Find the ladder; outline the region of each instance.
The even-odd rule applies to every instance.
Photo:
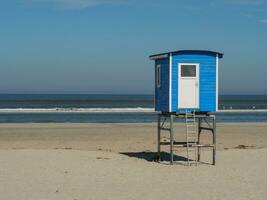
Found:
[[[197,131],[196,124],[195,111],[189,112],[187,109],[185,113],[186,115],[186,138],[187,164],[189,167],[192,163],[193,164],[197,165]],[[192,156],[191,152],[194,153]]]

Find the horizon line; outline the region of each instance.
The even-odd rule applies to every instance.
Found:
[[[153,93],[70,93],[72,92],[68,93],[33,93],[1,93],[0,91],[0,95],[119,95],[151,95],[151,96],[155,94]],[[219,94],[219,96],[267,96],[267,94],[248,94],[250,93],[244,94],[229,94],[225,93],[227,94]]]

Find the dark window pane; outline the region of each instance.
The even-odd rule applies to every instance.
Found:
[[[196,65],[182,65],[181,68],[181,77],[196,77]]]
[[[157,87],[160,87],[161,81],[161,70],[160,65],[157,65]]]

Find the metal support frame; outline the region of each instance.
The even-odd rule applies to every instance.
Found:
[[[161,160],[160,156],[161,148],[161,143],[160,145],[161,139],[161,129],[160,131],[161,125],[161,118],[159,114],[157,116],[158,121],[157,119],[157,158],[159,162]]]
[[[173,159],[173,148],[174,144],[173,129],[173,115],[171,115],[170,118],[170,162],[172,165],[174,160]]]
[[[187,143],[183,141],[179,142],[174,141],[174,127],[173,129],[174,118],[185,118],[185,114],[183,113],[158,113],[157,116],[157,157],[158,161],[161,161],[161,145],[170,145],[170,164],[172,165],[174,162],[174,153],[173,151],[174,147],[182,147],[180,148],[187,147]],[[205,113],[207,114],[200,113],[200,114],[196,113],[195,118],[196,116],[198,124],[197,145],[197,161],[199,162],[201,158],[201,151],[200,153],[201,148],[212,148],[213,155],[212,158],[212,164],[215,165],[216,161],[216,118],[214,114]],[[204,130],[211,131],[212,135],[212,144],[203,144],[200,142],[202,130]],[[169,131],[170,135],[170,141],[168,142],[162,142],[161,139],[161,133],[162,129],[164,131]],[[169,119],[169,128],[165,127],[167,119]],[[211,119],[212,123],[209,122],[209,119]],[[205,122],[206,126],[205,127],[203,122]],[[162,118],[164,119],[162,122]]]
[[[201,118],[198,118],[198,137],[197,142],[198,140],[197,144],[199,145],[200,144],[200,140],[201,128],[201,122],[202,122]],[[200,160],[200,148],[198,145],[198,151],[197,149],[198,155],[197,161],[199,162]]]
[[[216,161],[216,116],[214,116],[213,121],[213,146],[214,144],[213,149],[213,165],[215,165]]]

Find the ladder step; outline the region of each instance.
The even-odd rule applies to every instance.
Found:
[[[190,131],[195,130],[196,132],[196,127],[194,127],[190,126],[192,127],[187,127],[187,130],[192,130]]]
[[[197,139],[198,138],[194,135],[187,135],[187,138],[193,139]]]
[[[195,116],[194,113],[186,113],[186,116]]]
[[[195,149],[191,148],[190,147],[187,151],[191,153],[192,154],[192,152],[195,152]],[[192,156],[193,155],[191,155],[191,156]]]
[[[197,142],[196,139],[192,138],[188,138],[187,143],[196,143]]]
[[[187,137],[187,141],[191,141],[196,142],[197,140],[197,138],[195,137]]]
[[[195,127],[196,129],[196,125],[194,124],[188,124],[185,126],[190,127]]]
[[[197,141],[197,138],[193,137],[187,137],[187,141],[193,141],[191,140],[196,141]]]
[[[189,139],[193,139],[197,140],[198,139],[194,136],[190,136],[186,137]]]
[[[188,164],[188,166],[192,166],[193,165],[197,166],[197,163],[199,162],[195,161],[189,161]]]
[[[192,133],[195,134],[197,132],[193,131],[189,130],[191,131],[189,131],[188,129],[187,134],[190,133],[188,134]]]
[[[189,128],[196,129],[196,125],[194,124],[186,124],[186,127]]]
[[[187,134],[185,135],[191,135],[192,137],[192,135],[196,137],[196,135],[197,135],[195,131],[187,131]]]
[[[197,138],[193,137],[187,137],[187,141],[192,140],[197,140]]]
[[[163,127],[159,129],[166,131],[170,131],[172,129],[169,128],[165,128]]]
[[[195,122],[195,119],[193,118],[187,118],[186,121],[189,122]]]
[[[197,144],[197,141],[194,139],[188,139],[190,140],[186,140],[188,141],[184,143],[187,144],[187,143],[190,144]]]
[[[191,149],[194,149],[194,151],[196,146],[193,146],[193,145],[197,145],[195,143],[188,143],[188,145],[189,147],[193,147]],[[194,148],[193,148],[194,147]]]

